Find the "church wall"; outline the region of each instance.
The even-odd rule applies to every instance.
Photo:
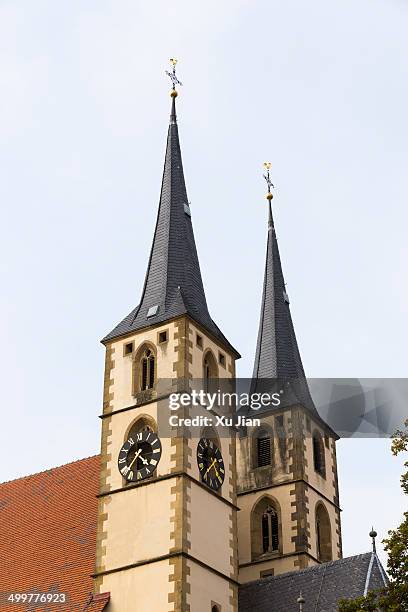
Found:
[[[218,576],[214,573],[208,571],[201,567],[196,563],[189,561],[188,565],[190,573],[189,575],[190,593],[187,598],[191,612],[211,612],[211,605],[218,604],[222,612],[237,612],[237,595],[234,596],[234,589],[236,592],[236,587],[232,587],[226,580]]]
[[[241,567],[239,573],[239,582],[242,584],[265,577],[269,575],[277,575],[288,572],[292,572],[299,569],[299,556],[297,555],[285,557],[276,558],[272,564],[270,561],[258,562],[249,566]],[[269,573],[273,567],[273,573],[269,574]],[[265,572],[264,576],[261,575]],[[313,563],[309,563],[311,566]]]
[[[109,605],[109,612],[164,612],[175,609],[169,603],[169,595],[173,590],[172,575],[173,569],[167,559],[157,563],[106,575],[101,583],[100,592],[109,592],[115,596],[112,596]]]
[[[109,392],[113,394],[109,404],[109,410],[103,411],[115,411],[135,404],[135,397],[133,393],[133,361],[139,349],[144,343],[149,342],[155,346],[157,351],[157,379],[170,379],[175,377],[173,365],[177,360],[177,350],[178,340],[174,337],[177,329],[175,320],[156,327],[148,328],[138,333],[126,337],[110,344],[109,349],[112,353],[113,367],[110,368],[110,379]],[[168,341],[163,344],[158,344],[157,340],[159,332],[168,330]],[[124,346],[130,342],[134,342],[134,349],[132,354],[128,355],[124,355]]]
[[[235,363],[234,359],[226,350],[222,345],[216,342],[205,333],[202,329],[189,320],[189,338],[191,345],[192,361],[189,368],[192,379],[203,379],[203,356],[207,350],[212,350],[218,366],[218,375],[220,379],[227,379],[235,376]],[[225,354],[226,360],[225,366],[219,363],[219,353]],[[201,349],[197,344],[197,334],[201,336],[203,341],[203,345]]]
[[[168,500],[173,499],[171,489],[173,482],[168,480],[154,482],[148,485],[131,488],[124,494],[120,493],[111,495],[104,498],[105,511],[107,515],[104,527],[106,532],[115,534],[115,538],[111,538],[103,560],[105,567],[110,569],[124,566],[153,557],[158,557],[168,553],[171,543],[170,503]]]
[[[276,488],[258,491],[237,497],[240,510],[238,513],[238,532],[239,564],[248,563],[252,560],[251,543],[251,515],[252,511],[256,505],[263,497],[268,496],[277,501],[280,507],[282,528],[281,531],[281,539],[282,553],[286,554],[295,552],[295,546],[291,539],[293,534],[292,528],[296,524],[291,521],[290,517],[293,510],[292,506],[293,498],[290,485],[286,485]],[[274,561],[280,555],[274,555],[269,558]]]
[[[277,412],[273,414],[261,417],[261,427],[247,427],[246,435],[238,438],[237,443],[237,492],[240,493],[255,488],[259,488],[286,482],[291,478],[290,437],[290,411],[284,412]],[[256,442],[255,438],[259,428],[266,429],[271,433],[272,453],[272,463],[270,466],[256,467]],[[277,418],[283,418],[283,428],[281,437],[277,435],[278,428],[277,423]]]
[[[234,612],[236,608],[236,597],[231,595],[230,581],[237,579],[236,510],[232,504],[236,503],[235,486],[235,437],[221,437],[219,443],[225,465],[225,479],[219,494],[203,489],[196,459],[199,435],[180,437],[159,434],[162,446],[162,455],[154,476],[137,485],[127,484],[118,471],[117,461],[119,452],[135,420],[141,417],[157,422],[158,411],[167,409],[167,401],[149,401],[135,405],[141,399],[134,396],[133,379],[133,360],[140,346],[147,342],[151,343],[157,351],[157,377],[176,380],[196,374],[200,380],[203,376],[203,353],[210,347],[218,360],[220,350],[225,355],[226,373],[220,372],[220,376],[233,376],[233,359],[184,316],[172,322],[144,331],[108,345],[106,353],[104,404],[104,417],[102,421],[101,476],[101,492],[106,493],[99,500],[96,574],[95,587],[98,592],[108,590],[112,592],[111,609],[124,612],[128,609],[124,599],[129,590],[145,590],[148,583],[156,592],[150,604],[148,597],[138,602],[137,610],[171,610],[187,612],[186,595],[200,588],[211,594],[210,602],[221,603],[223,612]],[[208,564],[208,569],[196,565],[204,575],[193,588],[186,567],[187,560],[180,553],[196,556],[200,563]],[[160,330],[168,330],[168,341],[163,348],[156,342]],[[203,351],[192,345],[197,329],[203,341]],[[167,562],[171,567],[165,578],[162,557],[175,554]],[[132,355],[124,355],[124,346],[130,342],[134,343]],[[163,580],[171,583],[166,598],[162,597]],[[224,496],[231,504],[224,503],[218,496]],[[196,479],[198,483],[191,482],[186,476]],[[193,611],[202,609],[194,603]],[[124,570],[105,573],[127,566]],[[204,408],[198,408],[203,414],[208,414]],[[220,575],[213,572],[210,568],[216,568]],[[131,564],[141,564],[133,569]]]
[[[316,559],[318,554],[317,551],[316,517],[316,506],[318,502],[322,503],[328,512],[330,520],[332,547],[332,559],[334,560],[342,557],[339,551],[340,538],[338,533],[336,533],[338,517],[338,512],[335,507],[324,499],[309,487],[307,494],[309,498],[309,507],[310,535],[311,553]]]
[[[197,557],[208,565],[229,576],[233,569],[231,562],[231,551],[228,545],[226,545],[226,534],[229,534],[231,522],[231,510],[216,496],[210,495],[203,489],[192,484],[190,493],[191,501],[190,507],[191,511],[190,529],[191,543],[190,551],[192,555]]]
[[[306,435],[305,442],[306,449],[305,453],[306,459],[306,466],[305,471],[307,479],[309,483],[332,501],[337,497],[336,486],[334,479],[334,471],[335,465],[332,454],[332,448],[335,443],[334,439],[327,437],[325,442],[325,433],[323,429],[313,424],[312,420],[312,430],[318,430],[322,436],[325,456],[326,472],[325,477],[321,475],[314,469],[313,450],[313,442],[311,432]]]

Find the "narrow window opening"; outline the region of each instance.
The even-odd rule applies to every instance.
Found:
[[[219,355],[219,362],[221,366],[225,367],[226,361],[225,355],[224,354],[220,352]]]
[[[200,348],[202,349],[203,347],[203,339],[201,335],[197,334],[196,335],[196,345]]]
[[[262,517],[262,535],[263,551],[264,553],[268,551],[269,547],[269,520],[267,512],[265,512]]]
[[[211,369],[209,364],[207,360],[205,360],[204,363],[204,388],[205,392],[209,392],[210,382],[211,373]]]
[[[279,522],[278,515],[276,511],[272,506],[268,506],[262,516],[262,543],[263,553],[270,552],[274,552],[279,550]]]
[[[317,473],[324,477],[326,473],[325,464],[325,449],[322,438],[321,434],[317,431],[315,431],[312,438],[313,446],[313,450],[314,468]]]
[[[143,391],[155,388],[154,387],[155,377],[155,359],[154,355],[150,349],[146,349],[142,357],[142,363],[141,390]]]
[[[124,346],[124,354],[125,356],[131,354],[132,354],[133,350],[133,342],[129,343],[126,343]]]
[[[159,332],[158,339],[159,344],[162,344],[167,342],[168,340],[168,333],[166,329],[165,331]]]

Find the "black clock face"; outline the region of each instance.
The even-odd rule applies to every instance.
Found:
[[[162,448],[160,440],[155,433],[148,431],[144,431],[137,434],[134,438],[130,437],[121,448],[118,459],[118,467],[120,472],[125,479],[130,482],[136,482],[151,476],[156,469],[161,456]]]
[[[197,461],[202,480],[209,487],[214,490],[218,490],[222,486],[225,476],[225,468],[223,459],[219,449],[212,439],[201,438],[198,444],[197,451]]]

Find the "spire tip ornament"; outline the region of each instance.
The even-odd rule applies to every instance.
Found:
[[[274,186],[270,178],[270,169],[272,165],[270,162],[264,162],[264,164],[263,165],[267,173],[263,175],[267,183],[268,188],[268,192],[266,196],[266,200],[270,201],[273,199],[273,195],[271,191],[271,187],[274,188]]]
[[[369,534],[369,535],[372,539],[372,547],[373,553],[376,553],[376,538],[378,534],[377,533],[374,529],[373,526]]]
[[[172,66],[172,72],[166,71],[168,70],[165,71],[167,75],[168,75],[172,82],[172,89],[169,95],[173,98],[177,97],[178,93],[176,89],[176,85],[178,85],[182,86],[182,84],[178,79],[176,75],[176,68],[177,62],[178,60],[174,58],[170,58],[170,63]]]

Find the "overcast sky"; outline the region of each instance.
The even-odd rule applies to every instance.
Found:
[[[169,84],[164,73],[169,57],[179,57],[179,76],[184,85],[177,102],[185,173],[201,266],[212,316],[243,356],[238,372],[242,377],[251,374],[257,331],[266,240],[266,205],[261,163],[270,159],[276,188],[275,219],[291,307],[306,373],[316,377],[405,377],[407,373],[407,212],[408,4],[402,0],[273,0],[173,1],[97,0],[62,2],[47,0],[1,0],[0,5],[0,200],[2,205],[1,304],[2,426],[0,436],[0,481],[15,478],[99,452],[104,350],[98,340],[138,303],[153,232],[159,194],[169,110]],[[339,466],[345,556],[368,550],[372,522],[382,537],[399,522],[406,505],[399,488],[401,461],[391,457],[388,441],[340,441]]]

